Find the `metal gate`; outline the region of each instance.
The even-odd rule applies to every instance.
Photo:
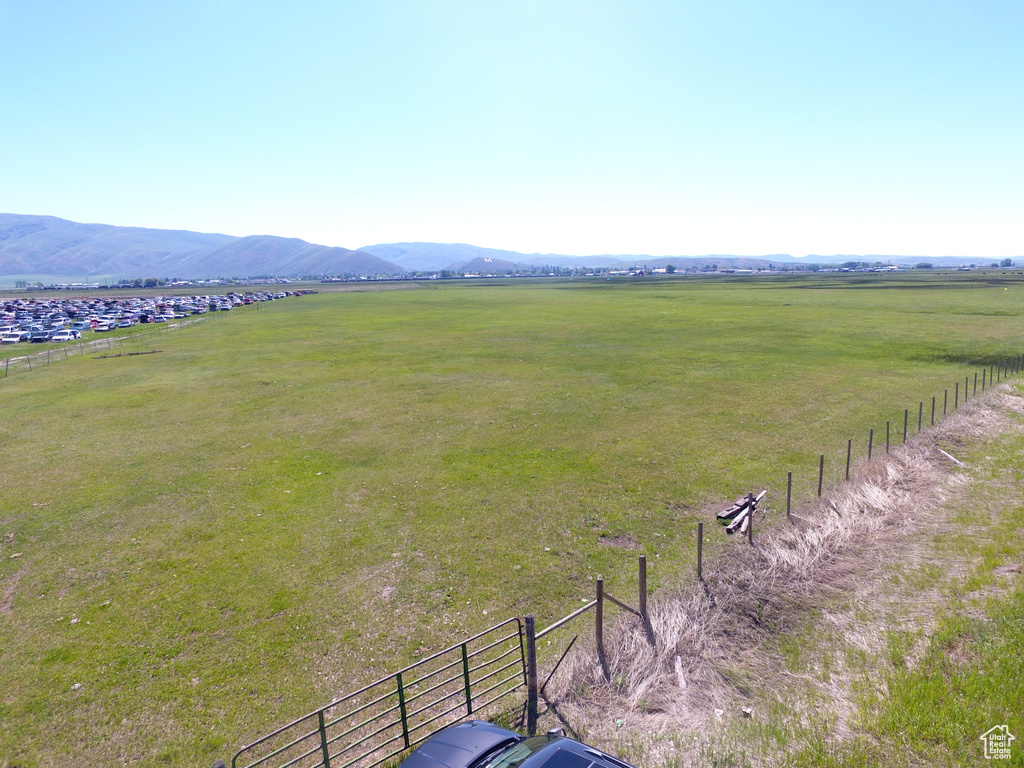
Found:
[[[527,685],[522,622],[515,617],[433,655],[304,716],[242,748],[232,759],[232,768],[373,768],[394,759],[444,726],[470,716]]]

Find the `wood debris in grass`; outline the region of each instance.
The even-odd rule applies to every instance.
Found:
[[[742,534],[747,531],[751,515],[757,511],[758,505],[768,492],[764,490],[755,497],[752,493],[738,498],[731,506],[716,515],[717,520],[726,526],[726,532],[731,535],[738,532]]]

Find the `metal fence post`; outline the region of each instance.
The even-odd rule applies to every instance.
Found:
[[[698,522],[697,531],[697,572],[698,580],[702,582],[702,556],[703,534],[703,522]]]
[[[402,674],[400,671],[396,676],[397,691],[399,700],[400,715],[403,734],[404,745],[407,750],[410,746],[409,729],[408,724],[407,711],[405,697],[402,681]]]
[[[603,577],[599,575],[596,582],[595,630],[596,647],[599,660],[604,676],[606,680],[610,679],[610,674],[607,665],[603,641],[603,606],[604,600]]]
[[[654,646],[656,642],[648,611],[647,602],[648,591],[647,586],[647,563],[645,554],[638,557],[638,574],[639,610],[641,617],[649,643]]]
[[[848,439],[848,447],[846,461],[845,476],[845,480],[849,481],[850,468],[852,449],[852,439]]]
[[[532,736],[536,734],[538,715],[538,677],[536,647],[536,637],[535,620],[533,615],[526,615],[525,620],[527,655],[527,733]]]
[[[748,495],[748,541],[751,546],[753,545],[754,510],[754,497],[751,491]]]
[[[324,768],[330,768],[330,763],[329,746],[327,740],[326,730],[323,710],[318,710],[318,727],[321,743],[321,750],[323,759],[323,763]]]
[[[823,453],[821,456],[820,454],[819,467],[818,492],[817,494],[820,499],[822,491],[823,478],[824,462],[825,457]]]
[[[463,668],[464,686],[466,699],[467,715],[472,715],[472,698],[470,678],[467,648],[466,643],[461,644],[461,652]]]
[[[872,456],[873,440],[873,427],[869,432],[868,456],[867,457],[870,462]]]
[[[906,443],[907,441],[908,421],[909,409],[905,409],[903,431],[903,443]]]

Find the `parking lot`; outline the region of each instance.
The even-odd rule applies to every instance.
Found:
[[[0,313],[0,344],[7,346],[22,343],[62,343],[82,340],[83,335],[129,329],[137,325],[168,323],[213,312],[220,312],[285,298],[296,293],[288,291],[268,292],[250,292],[208,296],[165,296],[108,298],[12,299],[4,301]]]
[[[27,371],[78,355],[94,353],[131,354],[128,350],[133,343],[152,338],[156,335],[181,329],[231,310],[258,309],[261,303],[301,294],[301,291],[230,293],[219,296],[157,296],[149,297],[40,299],[10,299],[3,301],[0,311],[0,378]]]

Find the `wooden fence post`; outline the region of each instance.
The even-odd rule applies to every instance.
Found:
[[[931,421],[931,426],[934,427],[935,421],[936,398],[934,395],[932,398]]]
[[[889,454],[890,444],[890,421],[887,420],[886,425],[886,453]]]
[[[868,460],[870,461],[872,456],[873,442],[873,427],[869,432],[868,456]]]
[[[959,382],[957,382],[955,386],[954,410],[958,410],[959,398]]]
[[[972,395],[976,395],[977,393],[977,372],[975,372],[974,375],[973,390]]]
[[[903,443],[905,444],[907,441],[908,423],[909,409],[905,409],[903,431]]]
[[[538,675],[536,649],[536,638],[535,619],[533,615],[526,615],[525,620],[527,661],[527,694],[528,698],[527,715],[527,727],[528,735],[536,735],[538,715]]]
[[[848,439],[848,447],[846,461],[845,480],[849,481],[850,465],[851,461],[852,445],[852,439]]]
[[[790,470],[787,475],[787,488],[786,507],[787,519],[791,519],[791,500],[792,478],[792,473]]]
[[[944,391],[944,397],[943,412],[942,414],[944,418],[947,414],[948,394],[948,387]]]
[[[819,498],[821,497],[823,480],[824,458],[824,454],[821,454],[819,462],[819,469],[818,490],[817,494]]]

